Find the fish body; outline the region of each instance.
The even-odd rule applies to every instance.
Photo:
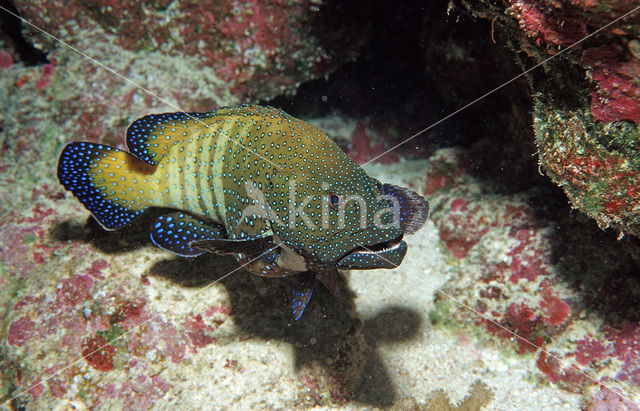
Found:
[[[207,113],[169,113],[145,116],[133,122],[126,131],[127,152],[109,146],[84,142],[69,143],[63,148],[58,165],[58,180],[79,199],[106,230],[114,230],[126,225],[152,206],[168,210],[151,227],[151,238],[157,246],[188,258],[207,252],[233,255],[255,274],[273,277],[304,273],[294,293],[294,316],[299,317],[310,296],[313,285],[317,278],[336,293],[342,280],[338,269],[392,268],[400,264],[406,252],[406,244],[401,238],[423,226],[428,213],[428,203],[420,196],[406,189],[382,183],[370,177],[324,133],[316,127],[272,107],[245,105],[221,108]]]

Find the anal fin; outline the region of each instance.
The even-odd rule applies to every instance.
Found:
[[[236,239],[219,238],[215,239],[203,239],[191,242],[191,246],[196,249],[206,252],[216,253],[221,255],[230,254],[235,255],[240,254],[244,254],[250,259],[256,258],[260,256],[271,248],[275,247],[272,236],[265,237],[252,237]]]

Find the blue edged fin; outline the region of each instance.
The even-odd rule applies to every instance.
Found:
[[[169,213],[158,218],[152,227],[150,235],[153,243],[157,246],[163,249],[184,257],[194,257],[203,254],[204,250],[193,248],[190,243],[197,241],[215,239],[224,237],[226,234],[224,229],[214,224],[202,221],[190,215],[179,212]]]
[[[262,117],[274,119],[277,118],[281,118],[287,121],[296,119],[285,112],[281,109],[270,106],[262,106],[246,104],[242,104],[240,105],[219,107],[214,112],[217,117],[229,116],[234,117],[240,116],[249,117]]]
[[[136,120],[129,125],[126,132],[126,145],[132,155],[150,164],[155,165],[164,157],[172,146],[188,139],[197,139],[200,135],[213,134],[218,130],[211,125],[225,117],[250,117],[281,118],[287,121],[296,120],[281,110],[269,106],[239,105],[230,107],[221,107],[214,111],[202,113],[191,112],[193,113],[179,112],[147,115]]]
[[[400,216],[400,228],[404,234],[413,234],[424,225],[429,214],[429,204],[426,199],[413,191],[405,188],[389,184],[383,184],[383,193],[394,197],[399,202]]]
[[[220,238],[214,239],[203,239],[192,242],[193,247],[206,252],[215,253],[223,255],[227,254],[236,255],[240,253],[245,255],[250,259],[257,258],[270,249],[275,247],[272,236],[265,237],[251,237],[235,239]]]
[[[136,199],[132,200],[128,198],[123,187],[131,182],[124,177],[129,177],[139,174],[150,173],[152,167],[127,153],[109,146],[84,142],[76,142],[65,145],[59,157],[57,172],[58,179],[62,185],[79,199],[105,229],[112,230],[122,227],[140,215],[147,205]]]
[[[315,273],[310,272],[306,272],[299,275],[298,282],[294,288],[292,294],[292,311],[294,320],[298,320],[302,315],[306,306],[308,303],[312,294],[314,285],[316,281]]]
[[[193,138],[204,133],[212,133],[213,129],[204,123],[204,119],[212,117],[214,112],[204,113],[196,113],[174,112],[176,113],[151,114],[138,119],[129,125],[126,132],[126,144],[131,154],[150,164],[155,165],[164,157],[172,146],[186,139]]]

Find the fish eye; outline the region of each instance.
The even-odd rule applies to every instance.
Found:
[[[329,193],[328,197],[329,201],[329,205],[334,209],[337,209],[341,199],[339,198],[341,197],[334,193]]]
[[[376,186],[377,190],[381,193],[383,192],[383,186],[381,182],[377,181],[376,182]]]

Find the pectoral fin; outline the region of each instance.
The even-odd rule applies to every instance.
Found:
[[[275,246],[272,236],[266,237],[251,237],[240,239],[211,239],[192,241],[190,245],[195,249],[207,252],[221,254],[229,254],[236,255],[239,253],[243,254],[250,258],[256,258]]]

